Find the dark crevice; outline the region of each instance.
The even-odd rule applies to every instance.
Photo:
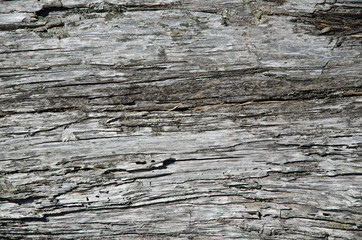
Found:
[[[77,110],[77,108],[73,107],[61,107],[57,108],[53,108],[43,109],[37,110],[33,112],[29,112],[32,113],[37,113],[52,112],[56,113],[59,112],[63,112],[71,110]]]
[[[246,74],[252,74],[261,73],[272,70],[272,68],[262,67],[252,67],[250,68],[240,69],[224,71],[211,71],[206,74],[209,75],[204,77],[207,78],[218,78],[225,77],[242,76]],[[211,74],[211,75],[208,74],[212,73]]]
[[[86,6],[80,7],[70,8],[58,6],[45,6],[40,10],[35,12],[36,16],[39,17],[43,17],[43,18],[47,17],[53,12],[79,11],[87,13],[96,13],[113,12],[136,11],[150,11],[167,10],[171,8],[177,4],[172,4],[146,5],[120,5],[106,4],[105,6],[101,6],[98,4],[92,4],[87,7]]]
[[[81,171],[86,171],[95,170],[92,168],[90,168],[78,166],[75,166],[70,169],[66,169],[65,171],[65,174],[71,173],[75,173]]]
[[[263,0],[263,1],[275,3],[279,5],[281,5],[285,3],[287,1],[285,0]]]
[[[158,70],[167,70],[167,67],[153,66],[146,66],[144,67],[140,67],[133,70],[137,71],[150,70],[160,71]]]
[[[11,218],[0,218],[0,221],[5,221],[9,222],[13,221],[28,222],[48,222],[48,219],[44,216],[42,217],[27,217]]]
[[[129,178],[129,180],[133,180],[146,179],[151,179],[163,177],[172,175],[172,173],[161,173],[163,174],[148,175],[138,176],[133,178]]]
[[[127,172],[132,173],[142,172],[146,172],[156,170],[167,169],[167,165],[168,166],[176,162],[176,159],[174,158],[168,158],[163,161],[161,166],[157,166],[145,169],[139,169],[131,170],[127,170]]]
[[[195,12],[198,12],[203,13],[214,14],[218,14],[219,12],[220,11],[216,9],[214,10],[210,9],[208,10],[199,10]]]
[[[125,169],[117,168],[119,169],[110,169],[106,170],[103,174],[108,174],[118,172],[129,172]]]
[[[17,199],[13,198],[0,198],[0,201],[4,201],[18,204],[19,205],[27,204],[32,203],[36,200],[39,199],[44,198],[40,196],[32,196],[34,197],[20,198]]]
[[[21,52],[21,53],[30,52],[47,51],[59,50],[62,48],[39,48],[37,49],[26,49],[14,50],[4,51],[0,52],[0,54],[16,53]],[[18,75],[22,76],[19,74],[17,75],[10,75],[13,76],[20,76]],[[17,69],[16,67],[15,69]]]
[[[176,3],[172,3],[170,4],[157,4],[153,5],[137,4],[128,4],[120,6],[124,11],[156,11],[165,10],[169,10],[181,4]]]
[[[42,17],[46,17],[52,12],[63,12],[67,10],[68,10],[68,8],[62,7],[43,7],[43,8],[35,13],[37,15],[35,16]]]
[[[127,85],[123,82],[117,81],[107,81],[103,82],[79,82],[75,83],[61,84],[55,85],[50,87],[52,88],[56,88],[56,89],[64,87],[69,87],[86,86],[98,85],[115,84],[120,84]],[[119,96],[123,96],[121,95],[116,95]],[[110,96],[105,96],[108,97]]]
[[[155,166],[147,168],[137,169],[129,170],[120,168],[118,169],[111,169],[107,170],[102,174],[107,174],[115,172],[125,172],[132,173],[147,172],[155,170],[158,170],[167,169],[167,165],[168,166],[176,162],[176,159],[174,158],[168,158],[163,161],[161,166]],[[140,164],[142,165],[146,164],[146,161],[137,161],[136,164]],[[153,159],[151,162],[155,162]]]
[[[69,111],[74,110],[78,110],[77,108],[73,107],[61,107],[57,108],[49,108],[36,110],[24,111],[3,111],[2,114],[10,115],[21,114],[25,114],[32,113],[30,114],[39,113],[50,113],[48,112],[56,113]]]
[[[242,190],[254,190],[254,189],[258,190],[262,188],[262,186],[260,186],[257,182],[254,182],[250,183],[241,183],[229,184],[228,187],[232,188],[230,187],[236,188]]]
[[[144,161],[136,161],[135,163],[139,165],[144,165],[148,162]]]
[[[297,170],[284,172],[276,170],[271,170],[273,171],[267,171],[268,175],[272,175],[275,174],[285,176],[299,176],[297,177],[307,176],[311,174],[311,172],[307,170]]]

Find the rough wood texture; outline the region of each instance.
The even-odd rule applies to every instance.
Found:
[[[362,5],[360,1],[275,0],[263,1],[218,0],[208,1],[145,0],[43,1],[0,1],[0,239],[361,239],[362,169],[361,163],[362,121],[362,75],[361,71]]]

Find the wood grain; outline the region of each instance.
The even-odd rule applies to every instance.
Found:
[[[362,121],[361,3],[357,1],[276,0],[262,1],[217,0],[97,1],[50,0],[46,1],[0,1],[0,239],[361,239]]]

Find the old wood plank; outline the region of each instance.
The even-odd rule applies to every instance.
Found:
[[[362,99],[361,24],[361,4],[357,1],[239,1],[234,0],[194,1],[161,0],[155,1],[46,1],[0,1],[0,237],[6,239],[302,239],[361,239],[361,153],[362,131],[361,103]]]

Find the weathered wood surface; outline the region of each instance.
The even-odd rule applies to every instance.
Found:
[[[190,1],[161,0],[153,1],[71,1],[26,1],[0,1],[0,239],[360,239],[362,227],[361,209],[362,75],[361,71],[362,3],[358,1],[274,0],[260,1]]]

